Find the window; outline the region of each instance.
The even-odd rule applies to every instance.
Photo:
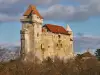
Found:
[[[58,44],[57,45],[58,47]]]
[[[62,48],[62,44],[60,44],[61,46]]]
[[[59,38],[62,38],[60,37],[62,36],[58,35]]]
[[[39,37],[39,33],[37,33],[37,37]]]
[[[41,43],[41,50],[43,48]]]
[[[50,48],[50,46],[47,47]]]
[[[45,49],[45,47],[44,49],[43,44],[41,44],[41,49],[44,53]]]
[[[39,16],[36,17],[39,19]]]
[[[59,43],[61,43],[61,40],[58,40]]]

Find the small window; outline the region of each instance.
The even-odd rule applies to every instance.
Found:
[[[39,16],[36,17],[39,19]]]
[[[41,50],[43,48],[41,43]]]
[[[58,40],[59,43],[61,43],[61,40]]]
[[[58,47],[58,44],[57,45]]]
[[[60,37],[62,36],[58,35],[59,38],[62,38]]]
[[[60,44],[61,46],[62,48],[62,44]]]
[[[44,49],[43,44],[41,44],[41,49],[44,53],[45,49],[45,47]]]
[[[50,46],[47,47],[50,48]]]
[[[37,33],[37,37],[39,37],[39,33]]]

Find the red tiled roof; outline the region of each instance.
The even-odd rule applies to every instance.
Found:
[[[29,6],[27,10],[24,14],[24,16],[28,16],[31,12],[34,14],[35,14],[41,18],[42,20],[43,18],[38,11],[37,12],[36,6],[30,5]]]
[[[64,34],[68,34],[66,30],[61,26],[49,24],[46,24],[42,27],[47,27],[49,30],[50,31],[54,33],[59,33]]]

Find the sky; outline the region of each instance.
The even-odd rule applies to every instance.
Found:
[[[48,23],[60,25],[64,27],[66,27],[67,24],[69,24],[74,33],[74,46],[75,52],[83,52],[87,50],[89,48],[93,51],[100,47],[100,13],[100,0],[0,0],[0,45],[7,45],[5,46],[14,45],[19,45],[20,41],[20,32],[21,26],[20,19],[23,14],[27,8],[30,4],[36,5],[37,8],[40,13],[44,18],[44,24]]]

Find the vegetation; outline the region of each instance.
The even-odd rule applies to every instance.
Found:
[[[95,53],[98,60],[100,60],[100,49],[97,49]]]
[[[27,62],[29,63],[24,63],[19,60],[15,60],[14,62],[14,60],[9,62],[2,63],[1,61],[0,66],[0,75],[100,75],[100,64],[96,59],[92,58],[84,60],[83,60],[80,58],[76,58],[73,60],[74,59],[66,60],[67,61],[62,60],[57,57],[56,56],[54,60],[52,60],[52,59],[48,57],[47,59],[46,59],[41,63],[34,62],[32,63]]]
[[[44,59],[44,61],[40,63],[38,63],[38,59],[36,60],[33,61],[35,62],[28,62],[26,63],[19,60],[21,59],[12,60],[9,62],[0,62],[0,75],[100,75],[100,61],[99,61],[97,60],[99,59],[100,60],[99,56],[100,56],[100,49],[97,49],[95,53],[97,57],[98,59],[95,59],[97,58],[93,57],[87,52],[83,54],[77,54],[77,56],[73,59],[66,60],[60,59],[57,57],[54,58],[54,60],[48,57],[47,59]],[[3,60],[4,58],[2,54],[4,54],[7,50],[3,48],[4,49],[0,48],[0,53],[1,53],[0,55],[2,56],[0,56]],[[89,56],[90,58],[88,59],[83,59],[83,57],[85,58],[85,56]],[[17,51],[16,53],[18,53]]]

